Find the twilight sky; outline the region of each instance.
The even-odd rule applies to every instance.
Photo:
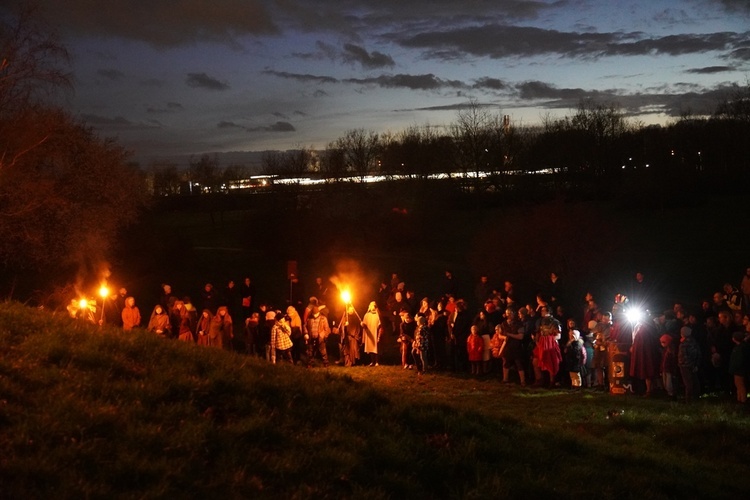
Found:
[[[117,138],[145,167],[155,158],[207,153],[307,147],[322,148],[351,129],[398,132],[412,125],[446,125],[455,120],[457,109],[472,99],[496,113],[510,115],[514,124],[537,125],[544,116],[563,117],[584,97],[617,104],[645,123],[665,123],[685,112],[699,114],[712,111],[728,85],[750,83],[750,0],[152,0],[36,0],[72,54],[76,90],[69,103],[71,111],[106,136]]]

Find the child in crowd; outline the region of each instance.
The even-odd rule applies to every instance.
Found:
[[[660,338],[660,343],[662,347],[662,354],[660,368],[663,387],[669,397],[674,399],[677,379],[679,371],[677,360],[677,350],[672,336],[668,334],[663,334]]]
[[[478,375],[482,373],[482,368],[484,348],[484,342],[481,336],[478,335],[478,327],[472,324],[469,337],[467,339],[467,347],[468,357],[471,367],[471,375]]]
[[[429,331],[427,325],[427,318],[424,316],[418,316],[417,321],[417,326],[414,341],[412,345],[412,355],[417,365],[417,369],[420,373],[426,371],[427,366],[426,364],[427,354],[429,346]]]
[[[409,361],[408,357],[412,349],[412,345],[414,341],[414,336],[416,332],[416,325],[411,314],[406,311],[402,311],[400,315],[401,321],[398,327],[399,329],[399,335],[397,339],[400,345],[401,365],[403,369],[412,369],[413,365]]]

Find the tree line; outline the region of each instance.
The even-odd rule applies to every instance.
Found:
[[[457,113],[454,122],[444,127],[426,125],[409,127],[397,133],[379,133],[361,128],[349,130],[321,150],[301,146],[285,151],[264,152],[259,170],[237,164],[222,168],[216,158],[206,155],[191,161],[188,169],[181,169],[175,164],[154,164],[148,169],[155,195],[178,194],[186,182],[199,183],[204,188],[192,194],[225,190],[228,185],[258,173],[281,178],[320,177],[331,182],[374,175],[427,179],[438,174],[459,174],[471,191],[503,191],[523,184],[518,175],[550,174],[556,188],[574,192],[597,189],[610,183],[635,178],[641,186],[673,182],[693,182],[697,177],[714,180],[724,186],[732,186],[746,179],[750,165],[750,143],[744,139],[750,134],[750,86],[735,85],[710,116],[694,116],[688,113],[666,126],[644,124],[628,117],[626,111],[616,104],[583,100],[571,115],[560,118],[544,117],[540,126],[524,126],[511,123],[509,117],[473,100]]]

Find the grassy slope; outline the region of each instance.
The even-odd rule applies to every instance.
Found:
[[[266,364],[262,361],[155,338],[140,332],[132,335],[80,325],[14,304],[1,304],[0,311],[0,478],[4,498],[157,497],[401,498],[456,497],[577,497],[596,493],[601,498],[740,497],[749,456],[750,418],[724,402],[702,401],[692,406],[600,394],[571,394],[559,391],[537,391],[499,385],[496,380],[479,380],[435,374],[421,376],[392,367],[313,370]]]

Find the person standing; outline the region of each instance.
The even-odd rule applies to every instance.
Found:
[[[282,358],[293,364],[292,352],[291,351],[293,346],[291,338],[291,328],[289,324],[288,317],[283,315],[279,311],[274,318],[274,324],[271,330],[270,353],[271,359],[271,363],[276,364],[277,358]]]
[[[740,285],[740,290],[742,294],[742,303],[745,313],[750,313],[750,267],[748,267],[745,274],[742,279]]]
[[[139,309],[135,304],[135,298],[129,295],[125,300],[123,309],[121,313],[121,319],[123,330],[128,331],[140,326],[141,321],[141,317]]]
[[[542,306],[540,310],[541,316],[535,339],[536,343],[534,354],[535,366],[535,373],[537,377],[535,385],[539,386],[543,384],[543,374],[547,372],[549,387],[554,386],[556,376],[561,364],[562,357],[559,345],[559,340],[561,336],[561,326],[558,320],[553,317],[550,312],[548,306]]]
[[[245,277],[243,283],[240,287],[241,305],[242,311],[242,315],[244,320],[248,319],[251,315],[253,304],[253,300],[255,296],[255,288],[252,282],[250,277]]]
[[[504,348],[502,345],[500,355],[502,362],[502,377],[504,383],[509,383],[510,369],[515,368],[518,373],[519,379],[521,386],[526,386],[525,367],[525,359],[524,344],[525,330],[523,325],[516,321],[516,315],[512,309],[507,309],[504,321],[496,327],[504,338]]]
[[[232,346],[231,343],[233,336],[233,330],[232,319],[225,306],[220,306],[210,322],[209,333],[209,345],[227,350],[231,350]],[[207,307],[206,309],[211,309]]]
[[[288,322],[291,329],[292,352],[292,359],[295,364],[299,363],[302,354],[304,350],[304,340],[302,330],[302,320],[297,310],[293,305],[289,305],[286,310],[286,314],[289,318]]]
[[[305,324],[305,339],[307,343],[308,368],[312,366],[312,362],[316,351],[320,353],[325,368],[329,365],[326,345],[326,340],[330,332],[330,328],[327,317],[320,312],[319,306],[314,306]]]
[[[650,398],[654,386],[654,382],[659,375],[660,365],[660,356],[659,337],[657,327],[652,319],[648,315],[645,319],[637,323],[633,330],[632,337],[633,341],[630,350],[630,356],[629,374],[632,378],[644,381],[645,385],[645,396]]]
[[[750,322],[747,323],[745,331],[734,331],[732,338],[735,345],[730,355],[729,366],[729,373],[733,376],[737,403],[745,405],[747,400],[747,387],[746,383],[750,364],[750,344],[747,339],[748,331],[750,328]]]
[[[400,315],[401,321],[399,325],[399,333],[397,341],[398,341],[400,345],[401,365],[403,369],[413,369],[413,364],[409,362],[409,357],[411,353],[417,326],[416,323],[407,309],[403,309]]]
[[[680,333],[681,337],[678,352],[678,363],[685,391],[685,403],[691,403],[695,398],[699,389],[698,373],[701,357],[700,349],[696,341],[692,336],[692,330],[686,326],[681,328]]]
[[[427,325],[427,320],[425,316],[418,316],[416,321],[417,325],[415,332],[414,341],[412,345],[412,356],[417,366],[417,371],[421,373],[425,372],[427,368],[426,360],[427,360],[430,347],[429,336],[429,331]]]
[[[112,306],[115,310],[113,312],[115,317],[114,322],[117,326],[124,327],[122,317],[122,311],[124,310],[128,296],[126,288],[122,287],[118,291],[117,295],[112,298]]]
[[[211,322],[212,318],[211,313],[208,309],[204,309],[201,315],[198,319],[196,324],[195,335],[196,341],[198,345],[207,346],[211,345],[210,340],[209,334]]]
[[[451,337],[451,345],[453,349],[452,357],[453,365],[455,371],[465,371],[468,362],[467,347],[467,340],[470,334],[472,323],[472,319],[466,303],[462,298],[455,302],[455,311],[452,315],[449,321],[449,325]]]
[[[379,366],[378,353],[378,346],[382,331],[381,321],[377,303],[373,300],[369,305],[367,311],[362,320],[364,343],[364,348],[365,354],[369,354],[370,360],[369,366]]]
[[[341,337],[341,348],[344,360],[344,366],[349,367],[354,366],[359,359],[359,349],[361,338],[361,331],[362,327],[360,318],[351,304],[348,304],[339,325],[339,330]]]
[[[479,334],[479,330],[476,324],[470,327],[470,333],[465,342],[467,357],[470,364],[470,374],[476,376],[480,375],[482,370],[482,361],[484,349],[484,342],[482,338]]]
[[[565,352],[566,367],[568,371],[571,382],[571,389],[576,390],[580,390],[582,386],[582,372],[584,369],[586,361],[586,352],[583,346],[583,341],[581,338],[580,331],[576,329],[568,330],[569,341],[566,344],[564,352]]]

